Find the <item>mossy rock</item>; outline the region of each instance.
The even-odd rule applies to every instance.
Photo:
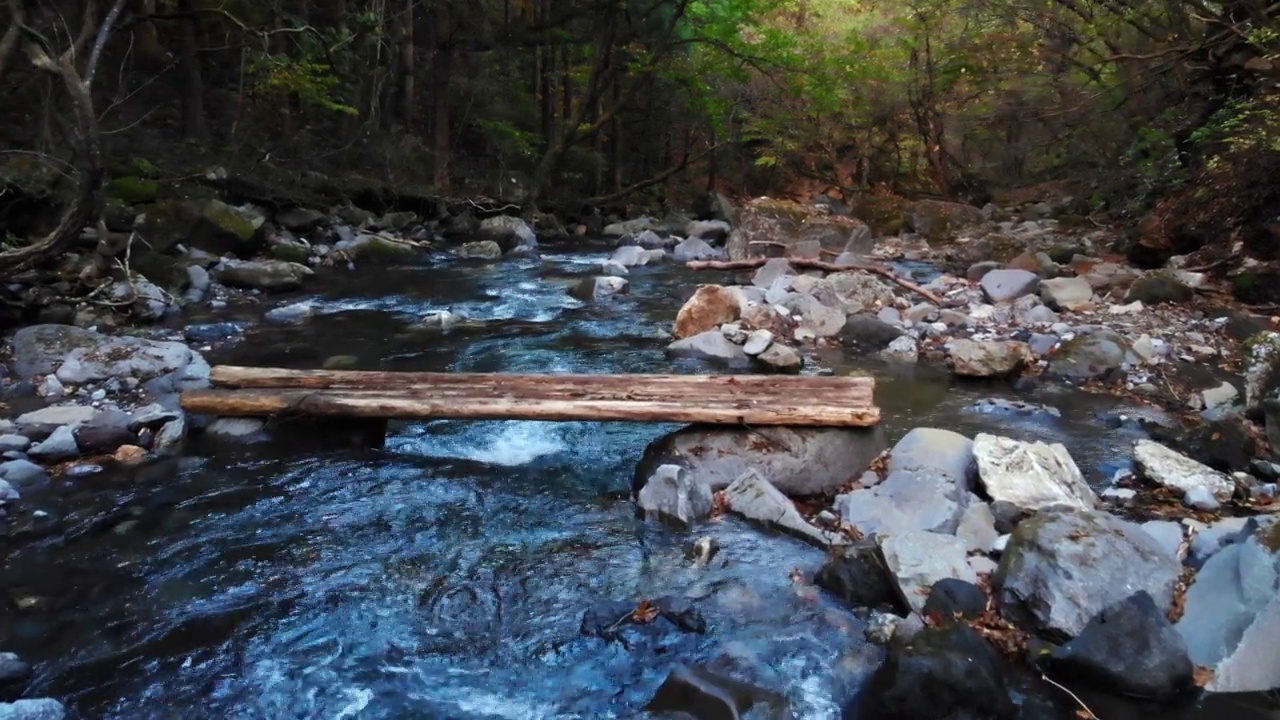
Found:
[[[106,197],[117,199],[129,204],[142,204],[155,202],[160,192],[160,185],[157,181],[134,176],[116,177],[108,182],[105,188]]]
[[[270,249],[270,253],[274,258],[287,261],[305,264],[309,259],[311,254],[310,249],[301,243],[286,241],[281,241],[271,245]]]
[[[1087,254],[1082,246],[1074,245],[1066,246],[1055,246],[1049,250],[1048,255],[1053,262],[1059,265],[1069,265],[1075,256]]]
[[[855,196],[850,202],[852,214],[869,225],[876,236],[897,235],[905,228],[905,212],[910,203],[907,199],[897,195],[883,194],[870,194]]]
[[[265,219],[261,213],[249,208],[234,207],[215,199],[163,200],[146,207],[138,231],[152,252],[162,253],[181,243],[218,255],[230,252],[240,255],[250,254],[260,246]]]
[[[1145,305],[1154,305],[1164,303],[1183,303],[1188,302],[1194,298],[1196,291],[1171,274],[1162,272],[1148,275],[1136,279],[1130,287],[1125,299],[1126,303],[1140,301]]]
[[[359,358],[353,355],[334,355],[325,360],[322,367],[326,370],[349,369],[356,368],[359,364]]]
[[[174,294],[180,293],[189,280],[184,264],[177,257],[152,253],[145,253],[132,256],[130,268],[142,275],[156,285]]]

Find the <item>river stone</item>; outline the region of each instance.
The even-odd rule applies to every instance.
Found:
[[[927,628],[905,643],[891,643],[885,661],[880,664],[860,692],[843,707],[841,718],[865,720],[1014,720],[1020,716],[1018,708],[1011,699],[1007,667],[1000,654],[973,629],[964,623],[955,623],[937,628]]]
[[[770,347],[774,340],[774,334],[767,329],[757,329],[749,333],[746,341],[743,345],[743,352],[749,356],[758,356]]]
[[[664,716],[669,713],[698,720],[737,720],[743,717],[766,717],[786,720],[792,717],[788,711],[785,697],[777,692],[770,691],[699,666],[676,665],[669,674],[645,708],[649,713],[660,713]],[[746,715],[754,708],[768,708],[751,715]]]
[[[6,480],[0,478],[0,507],[7,503],[16,501],[20,499],[20,493]]]
[[[213,198],[187,200],[162,200],[150,206],[136,219],[135,227],[139,237],[153,254],[161,254],[180,244],[219,255],[230,253],[241,255],[248,254],[261,246],[267,217],[253,206],[233,206]]]
[[[914,338],[908,335],[903,335],[893,340],[889,345],[879,352],[879,357],[889,362],[908,363],[917,363],[919,358],[919,350],[917,342]]]
[[[799,374],[804,364],[803,358],[798,351],[791,347],[780,343],[775,343],[756,356],[756,360],[774,372],[786,374]]]
[[[869,353],[883,350],[894,340],[903,335],[903,330],[883,322],[873,315],[863,314],[850,315],[839,332],[840,339],[844,345],[856,350]]]
[[[607,237],[621,237],[629,235],[635,235],[651,229],[656,223],[649,217],[640,217],[634,219],[610,224],[605,226],[602,231],[602,234]]]
[[[534,249],[539,245],[535,233],[524,220],[518,217],[503,215],[486,218],[480,222],[479,230],[477,234],[478,239],[482,241],[494,241],[504,250],[509,251],[521,248]]]
[[[981,209],[970,205],[942,200],[920,200],[907,205],[902,218],[911,229],[930,240],[945,240],[964,227],[979,224],[985,219]]]
[[[825,206],[821,208],[792,201],[764,197],[751,200],[739,211],[736,227],[731,233],[725,246],[730,258],[734,260],[768,255],[780,248],[784,252],[794,244],[817,240],[822,247],[835,253],[851,248],[865,247],[871,239],[871,232],[867,224],[855,218],[830,214]]]
[[[996,528],[996,521],[990,506],[971,492],[968,504],[957,528],[956,536],[964,542],[968,551],[986,553],[991,552],[994,548],[1000,535]]]
[[[1245,403],[1247,412],[1253,413],[1261,411],[1264,400],[1274,397],[1280,385],[1280,333],[1268,331],[1256,333],[1249,339],[1247,345],[1249,353],[1244,374]],[[17,353],[17,339],[15,335],[15,358]]]
[[[1160,608],[1170,607],[1181,564],[1140,527],[1104,512],[1090,510],[1048,509],[1018,523],[1008,543],[993,581],[1002,616],[1029,629],[1068,638],[1078,635],[1093,617],[1108,607],[1140,591],[1147,591]]]
[[[1241,692],[1264,691],[1280,687],[1280,661],[1275,652],[1276,638],[1280,636],[1280,540],[1280,522],[1270,518],[1267,526],[1255,531],[1242,541],[1225,547],[1210,558],[1196,575],[1195,581],[1187,591],[1183,615],[1175,627],[1186,641],[1192,661],[1215,672],[1206,689],[1212,692]]]
[[[1060,344],[1051,357],[1047,371],[1049,375],[1073,381],[1085,381],[1102,377],[1120,368],[1131,354],[1128,342],[1118,334],[1109,330],[1099,330],[1087,335],[1082,335]]]
[[[1031,357],[1030,349],[1025,343],[1017,341],[977,341],[965,338],[949,340],[946,347],[953,365],[953,373],[962,377],[985,378],[1003,378],[1018,373]]]
[[[668,357],[693,359],[724,366],[730,369],[745,369],[749,367],[750,360],[739,345],[733,343],[718,330],[713,329],[673,342],[664,350]]]
[[[653,472],[637,495],[638,511],[648,519],[657,519],[688,527],[710,515],[713,501],[711,490],[705,483],[695,480],[685,468],[677,465],[661,465]]]
[[[364,262],[387,264],[406,260],[415,256],[419,250],[412,245],[380,235],[361,233],[347,242],[339,242],[334,249],[342,252],[348,260],[358,260]]]
[[[620,246],[613,252],[608,261],[626,267],[642,266],[648,264],[650,260],[650,254],[644,249],[635,245]]]
[[[853,608],[873,608],[904,616],[911,612],[899,593],[896,579],[890,575],[880,550],[876,545],[864,542],[847,548],[838,554],[830,556],[814,577],[814,584],[830,593]]]
[[[818,337],[831,337],[841,333],[846,321],[846,315],[843,310],[823,302],[813,295],[807,294],[797,294],[788,298],[782,305],[797,319],[800,328],[811,330]]]
[[[15,425],[19,431],[30,436],[33,432],[38,434],[39,428],[47,428],[45,436],[55,428],[61,426],[73,426],[91,421],[100,411],[90,406],[68,405],[47,407],[25,413],[16,419]]]
[[[491,240],[478,240],[464,243],[455,250],[455,255],[461,258],[470,259],[486,259],[490,260],[499,258],[502,254],[502,248],[498,243]]]
[[[881,428],[836,428],[772,427],[751,429],[734,427],[688,426],[649,443],[638,465],[633,484],[633,491],[638,491],[659,466],[666,464],[680,465],[688,469],[692,478],[715,490],[723,489],[751,468],[770,478],[771,484],[789,496],[817,495],[831,490],[862,474],[885,446]]]
[[[1207,492],[1220,503],[1229,501],[1234,493],[1235,484],[1230,477],[1151,440],[1138,440],[1134,447],[1134,461],[1139,474],[1150,482],[1185,493],[1200,491]]]
[[[697,220],[689,223],[684,230],[686,236],[692,238],[698,238],[710,243],[716,243],[724,241],[728,236],[732,228],[729,223],[722,220]]]
[[[39,699],[22,699],[9,703],[0,703],[0,720],[63,720],[66,716],[65,708],[59,701],[47,698]]]
[[[0,463],[0,479],[6,482],[19,492],[26,492],[32,489],[42,487],[48,483],[49,479],[47,472],[40,466],[27,460],[19,459]]]
[[[923,610],[931,587],[940,580],[952,578],[974,583],[978,580],[966,561],[967,548],[964,541],[954,536],[928,532],[910,532],[887,536],[879,544],[888,569],[895,579],[903,600],[917,614]]]
[[[841,536],[818,529],[806,520],[788,497],[754,469],[747,469],[723,491],[725,502],[730,511],[748,520],[779,531],[823,548],[842,540]]]
[[[677,313],[672,334],[677,339],[683,339],[712,330],[722,324],[736,321],[740,319],[745,302],[744,296],[738,289],[712,285],[700,285]]]
[[[1000,269],[988,272],[982,278],[979,284],[987,300],[994,304],[1011,301],[1036,291],[1038,287],[1039,279],[1035,273],[1019,269]]]
[[[14,333],[10,342],[12,357],[12,368],[16,377],[21,380],[33,382],[44,376],[54,373],[66,355],[76,349],[93,348],[105,342],[108,338],[96,332],[71,325],[45,324],[30,326],[20,329]]]
[[[175,455],[179,453],[186,438],[187,424],[185,417],[180,416],[163,425],[156,434],[153,442],[152,451],[159,456]]]
[[[1106,608],[1089,622],[1078,636],[1050,652],[1050,667],[1053,674],[1111,692],[1164,702],[1178,698],[1194,690],[1194,667],[1189,657],[1186,643],[1148,593],[1141,591]]]
[[[974,438],[973,451],[978,470],[979,479],[989,497],[994,501],[1006,502],[1023,510],[1034,511],[1056,505],[1063,505],[1083,509],[1094,509],[1097,504],[1097,498],[1065,447],[1056,443],[1051,445],[1040,442],[1023,442],[1004,437],[981,433]]]
[[[953,431],[930,428],[915,428],[892,448],[885,471],[886,479],[873,487],[854,490],[836,497],[834,506],[843,523],[857,527],[865,536],[893,535],[916,531],[954,533],[958,527],[970,497],[973,457],[971,440]]]
[[[9,652],[0,653],[0,683],[24,678],[30,671],[30,667],[28,663],[22,661],[16,654]]]
[[[683,263],[694,261],[702,261],[725,260],[727,256],[724,250],[713,247],[702,239],[695,237],[690,237],[676,244],[671,250],[671,257],[674,262]]]
[[[84,454],[103,453],[110,453],[122,445],[137,443],[138,439],[129,429],[132,415],[117,409],[109,409],[96,414],[92,419],[74,428],[74,435],[76,443]]]
[[[209,366],[202,356],[183,343],[158,341],[129,336],[111,337],[101,336],[101,342],[92,347],[75,349],[68,353],[57,370],[57,376],[63,383],[80,384],[111,379],[134,378],[141,381],[147,381],[175,374],[184,381],[182,389],[196,389],[207,385]]]
[[[944,625],[953,623],[958,620],[967,621],[979,620],[985,614],[987,599],[985,592],[973,582],[952,578],[944,578],[931,587],[921,615],[932,619]]]
[[[4,434],[0,436],[0,454],[11,452],[24,452],[31,446],[31,440],[23,435],[13,434]]]
[[[305,280],[315,276],[313,269],[299,263],[277,260],[258,260],[250,261],[225,259],[213,269],[213,274],[219,282],[232,287],[273,291],[288,291],[300,288]]]
[[[1070,311],[1083,306],[1092,300],[1093,288],[1086,279],[1079,277],[1065,277],[1043,280],[1040,284],[1040,296],[1044,303],[1053,309]]]
[[[1156,272],[1138,278],[1131,284],[1123,302],[1129,303],[1139,301],[1148,306],[1164,303],[1183,303],[1188,302],[1195,297],[1195,290],[1184,283],[1177,277],[1172,274],[1163,272]]]
[[[584,302],[597,301],[629,292],[629,283],[627,279],[621,277],[607,276],[597,276],[584,279],[568,292],[571,296]]]
[[[36,459],[48,462],[56,462],[74,457],[80,454],[71,426],[64,425],[59,427],[44,440],[32,446],[28,451],[28,455]]]
[[[304,232],[315,228],[328,221],[328,216],[324,213],[315,209],[300,207],[292,207],[275,213],[274,219],[277,225],[294,232]]]
[[[796,271],[786,258],[769,258],[754,274],[752,278],[752,285],[766,290],[774,287],[779,279],[798,275]]]

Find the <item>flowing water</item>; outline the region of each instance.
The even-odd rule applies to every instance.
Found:
[[[39,663],[29,694],[62,697],[80,718],[456,718],[465,720],[635,717],[675,662],[705,662],[785,692],[798,719],[831,719],[881,656],[862,639],[863,625],[844,608],[790,577],[794,569],[811,572],[823,562],[820,550],[725,519],[706,528],[724,547],[710,568],[695,567],[683,554],[692,536],[636,520],[625,493],[645,444],[675,427],[635,424],[436,421],[392,424],[384,450],[326,448],[303,442],[211,449],[131,475],[65,483],[48,508],[63,513],[62,527],[9,558],[4,577],[18,608],[0,623],[3,646]],[[265,325],[256,319],[266,307],[232,308],[216,319],[243,318],[249,328],[241,342],[208,353],[211,361],[313,368],[338,355],[355,368],[473,372],[670,372],[664,332],[685,294],[706,277],[667,266],[633,270],[631,294],[592,306],[570,299],[565,290],[608,255],[599,251],[547,251],[542,262],[465,263],[434,256],[418,264],[329,275],[316,295],[320,315],[297,326]],[[1065,443],[1092,481],[1102,484],[1121,466],[1137,430],[1113,400],[1050,390],[1022,399],[1054,405],[1062,416],[1009,411],[980,402],[1007,389],[952,384],[943,372],[859,365],[827,351],[809,371],[873,371],[890,441],[921,424]],[[633,636],[624,644],[581,635],[582,612],[596,602],[664,595],[689,598],[708,621],[706,634]],[[419,316],[446,308],[478,321],[446,333],[413,328]],[[677,364],[676,372],[709,372],[695,364]]]

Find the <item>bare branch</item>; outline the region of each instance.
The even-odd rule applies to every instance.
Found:
[[[111,33],[112,29],[120,14],[124,4],[124,0],[115,0],[95,40],[91,53],[88,64],[84,73],[84,83],[88,86],[92,85],[104,46]]]

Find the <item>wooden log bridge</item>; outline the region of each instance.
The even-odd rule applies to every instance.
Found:
[[[427,419],[668,422],[758,426],[870,427],[879,422],[879,410],[873,403],[874,379],[869,377],[823,377],[760,375],[674,375],[640,374],[608,375],[560,374],[542,375],[310,370],[217,366],[211,370],[212,389],[183,392],[180,404],[190,413],[232,417],[313,416],[318,418]]]

